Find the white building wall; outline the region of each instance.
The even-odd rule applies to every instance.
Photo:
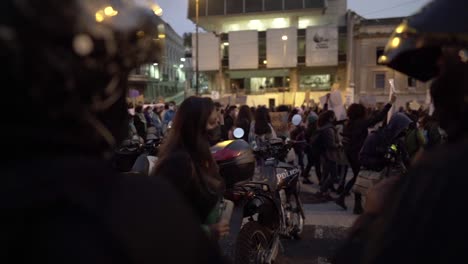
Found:
[[[271,29],[267,30],[266,42],[267,46],[267,68],[297,67],[297,27],[290,27],[290,28],[276,29]],[[283,36],[287,36],[287,40],[282,39]]]
[[[258,32],[253,30],[251,31],[247,31],[229,32],[229,68],[234,70],[239,69],[258,69],[258,60],[259,55],[258,44]]]

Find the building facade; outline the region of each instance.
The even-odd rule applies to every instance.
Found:
[[[248,104],[272,106],[282,104],[300,105],[312,99],[316,102],[333,88],[339,88],[347,99],[347,103],[363,101],[376,103],[388,100],[389,80],[395,78],[395,86],[403,101],[415,100],[424,101],[427,86],[379,64],[377,60],[395,27],[401,22],[402,18],[380,19],[366,19],[347,9],[347,0],[199,0],[199,12],[198,23],[204,32],[199,34],[198,42],[199,64],[201,75],[201,92],[209,94],[212,90],[227,95],[242,95]],[[189,0],[188,16],[193,22],[197,21],[195,0]],[[192,40],[194,63],[197,59],[197,41],[194,33]]]
[[[242,94],[254,99],[255,104],[275,105],[284,104],[302,104],[306,97],[317,98],[330,90],[332,86],[346,87],[346,17],[347,11],[346,0],[199,0],[199,24],[206,32],[199,34],[199,67],[205,81],[201,86],[203,91],[218,91],[224,94]],[[195,0],[190,0],[189,5],[189,18],[195,22],[196,18]],[[194,60],[198,57],[195,33],[192,41]]]
[[[385,46],[394,30],[405,19],[403,18],[365,19],[355,14],[351,14],[353,17],[353,46],[351,71],[353,71],[351,82],[354,86],[355,101],[368,101],[380,103],[388,102],[390,90],[390,84],[389,80],[393,79],[397,94],[399,98],[398,102],[399,106],[403,106],[407,101],[417,101],[421,104],[426,104],[428,85],[389,68],[379,63],[379,59],[383,54]]]
[[[168,99],[172,99],[183,93],[185,89],[186,81],[185,54],[185,49],[182,37],[176,33],[170,25],[162,21],[158,26],[158,32],[157,41],[161,42],[162,52],[161,61],[140,66],[133,71],[129,77],[129,86],[130,90],[136,90],[140,96],[136,99],[140,103],[150,103]]]

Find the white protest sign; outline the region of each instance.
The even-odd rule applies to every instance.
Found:
[[[395,86],[394,79],[389,79],[390,88],[389,97],[389,101],[391,101],[392,96],[397,93],[396,90]],[[396,107],[393,105],[389,111],[387,117],[387,124],[391,119],[391,118],[396,111]]]

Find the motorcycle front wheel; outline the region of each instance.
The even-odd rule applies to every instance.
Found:
[[[242,228],[238,236],[236,244],[235,264],[264,264],[265,253],[270,250],[269,248],[271,244],[272,238],[271,231],[267,228],[259,224],[258,222],[253,221],[245,224]]]

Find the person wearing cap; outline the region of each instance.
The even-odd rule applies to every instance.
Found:
[[[313,165],[315,169],[316,176],[319,182],[321,181],[321,170],[320,153],[320,149],[312,144],[312,137],[317,134],[317,127],[318,115],[313,111],[308,114],[307,120],[307,125],[305,135],[308,144],[307,144],[305,149],[305,153],[307,157],[307,164],[303,172],[303,183],[308,184],[313,184],[313,182],[309,179],[310,175],[309,174]]]
[[[0,81],[4,85],[3,96],[8,99],[1,106],[4,113],[21,104],[23,111],[12,117],[7,116],[2,124],[10,129],[8,139],[0,144],[9,154],[2,159],[2,182],[0,186],[0,230],[1,236],[0,263],[222,263],[219,251],[204,234],[199,222],[177,191],[163,179],[151,180],[145,176],[118,174],[110,164],[115,146],[128,136],[128,114],[126,101],[129,72],[140,65],[160,61],[161,47],[153,38],[158,35],[158,25],[164,22],[148,7],[137,5],[132,1],[107,0],[35,1],[2,0],[0,4]],[[28,123],[22,122],[34,110],[35,118]]]
[[[371,189],[367,196],[365,212],[354,225],[347,243],[338,251],[333,263],[362,263],[366,264],[407,263],[458,263],[466,258],[466,250],[468,230],[466,223],[468,222],[466,191],[468,180],[465,173],[468,160],[468,18],[468,2],[464,0],[435,0],[396,29],[388,44],[384,56],[380,59],[389,67],[421,81],[432,81],[430,92],[440,125],[448,134],[448,143],[428,151],[416,162],[405,177],[384,180]]]

